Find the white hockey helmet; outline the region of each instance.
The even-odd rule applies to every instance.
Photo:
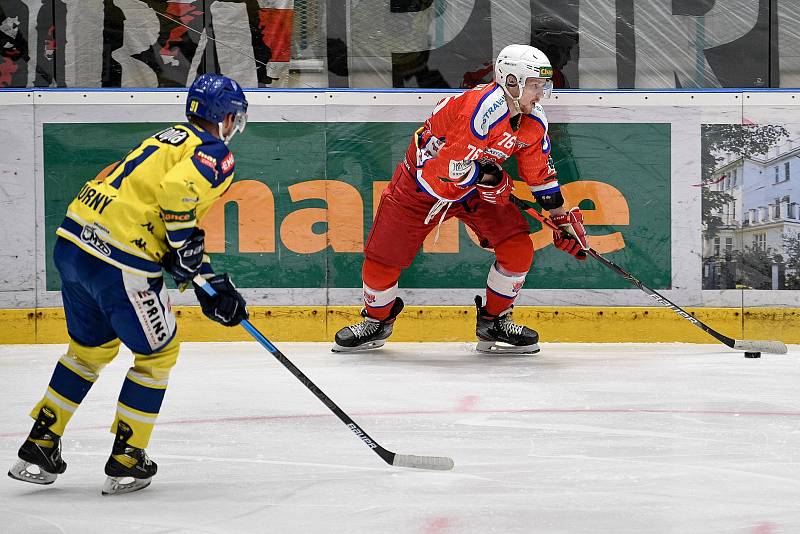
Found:
[[[502,49],[498,55],[495,64],[495,80],[516,103],[521,97],[528,78],[540,78],[547,79],[544,89],[544,97],[549,99],[552,89],[552,83],[553,69],[547,56],[540,50],[532,46],[527,45],[511,44]],[[517,97],[513,96],[508,88],[518,86],[522,89]]]

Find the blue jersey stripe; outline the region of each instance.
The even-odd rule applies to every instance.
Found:
[[[179,246],[194,233],[196,229],[195,227],[191,227],[172,231],[168,229],[166,233],[170,243],[176,244]]]
[[[560,191],[560,186],[556,185],[558,186],[551,188],[545,190],[533,191],[532,192],[537,201],[540,201],[542,196],[547,195],[553,194]]]
[[[108,257],[119,263],[144,272],[155,274],[160,274],[162,271],[161,265],[153,261],[138,257],[117,248],[112,244],[104,242],[108,247],[110,253],[106,254],[101,251],[94,255],[101,259]],[[96,247],[81,238],[84,226],[66,216],[59,228],[71,235],[77,241],[86,243],[96,249]]]

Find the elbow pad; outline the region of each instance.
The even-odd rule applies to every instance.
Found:
[[[541,193],[533,192],[534,196],[539,205],[545,210],[549,211],[556,208],[562,207],[564,203],[564,199],[559,189],[553,192]]]

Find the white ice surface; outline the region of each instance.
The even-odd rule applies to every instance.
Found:
[[[399,454],[450,455],[457,465],[453,471],[424,471],[389,467],[342,424],[304,386],[257,343],[184,344],[148,451],[160,468],[149,489],[129,495],[102,498],[103,467],[113,441],[108,429],[130,354],[124,351],[104,372],[67,428],[63,454],[70,467],[52,486],[35,486],[4,477],[0,483],[0,533],[371,533],[701,533],[800,533],[800,350],[794,345],[786,355],[747,359],[721,346],[672,344],[611,345],[546,344],[536,357],[478,356],[468,344],[390,343],[378,352],[343,355],[329,353],[329,344],[279,343],[279,348],[382,446]],[[31,424],[27,414],[43,392],[63,345],[0,346],[0,457],[9,468]]]

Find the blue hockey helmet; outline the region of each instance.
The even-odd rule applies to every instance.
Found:
[[[196,117],[215,123],[220,124],[220,135],[222,136],[222,123],[228,114],[234,115],[234,127],[228,136],[221,138],[226,144],[236,132],[243,132],[246,127],[248,102],[242,88],[232,79],[218,74],[206,73],[198,77],[189,88],[185,110],[187,118]]]

